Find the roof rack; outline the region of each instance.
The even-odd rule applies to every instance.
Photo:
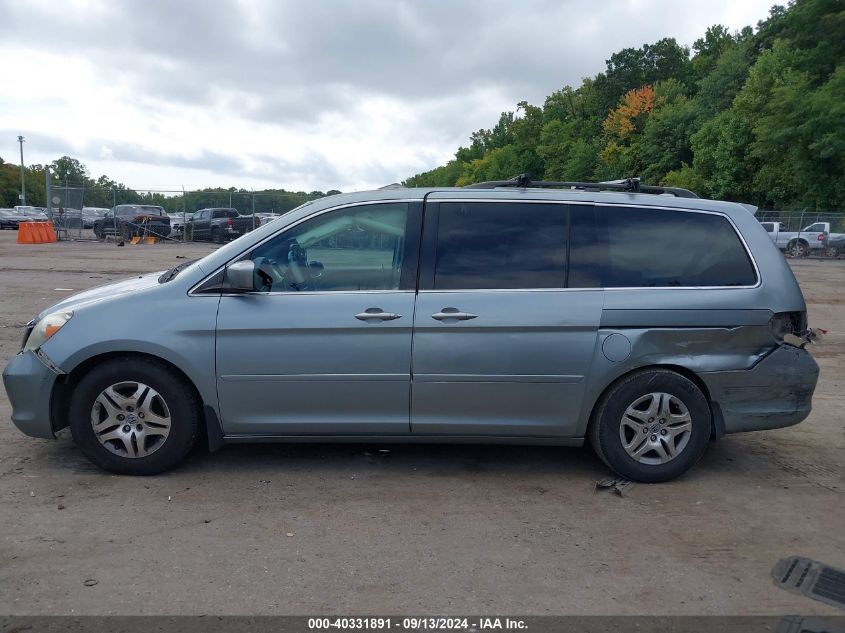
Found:
[[[547,181],[531,181],[529,174],[522,174],[508,180],[481,182],[465,186],[465,188],[476,189],[493,189],[501,187],[528,188],[554,188],[577,189],[587,191],[618,191],[634,193],[661,194],[668,194],[684,198],[698,198],[699,196],[690,190],[674,187],[666,187],[640,184],[640,178],[630,178],[616,181],[604,182],[569,182]]]

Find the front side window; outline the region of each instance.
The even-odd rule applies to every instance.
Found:
[[[595,206],[595,215],[572,216],[572,248],[570,254],[569,286],[574,287],[598,287],[615,288],[638,287],[714,287],[755,285],[757,278],[750,258],[736,231],[728,220],[722,215],[675,210]]]
[[[567,205],[546,204],[479,202],[440,203],[437,236],[434,288],[438,290],[467,289],[482,289],[563,288],[565,284],[567,225]]]
[[[408,207],[407,203],[389,203],[358,206],[327,212],[285,231],[252,251],[250,258],[255,262],[256,288],[263,291],[285,292],[380,290],[395,290],[399,288],[405,250]]]

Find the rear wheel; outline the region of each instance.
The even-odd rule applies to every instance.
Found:
[[[677,373],[662,369],[639,371],[623,379],[611,388],[600,400],[590,430],[591,442],[599,457],[616,473],[630,480],[642,482],[658,482],[670,480],[686,472],[704,453],[710,436],[711,414],[707,399],[694,383]]]
[[[199,403],[192,387],[179,375],[163,363],[148,358],[124,357],[99,364],[81,379],[74,389],[69,408],[70,428],[75,441],[86,457],[103,469],[119,474],[146,475],[158,474],[175,466],[193,446],[199,426]]]
[[[806,257],[809,253],[809,246],[805,241],[801,240],[794,240],[790,242],[787,248],[787,252],[794,257]]]
[[[213,242],[219,244],[223,244],[223,238],[222,233],[219,228],[215,227],[211,229],[211,237]]]

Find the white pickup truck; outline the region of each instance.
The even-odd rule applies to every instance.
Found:
[[[784,231],[782,223],[775,221],[765,221],[760,223],[778,247],[794,257],[803,257],[808,255],[813,251],[826,252],[831,240],[838,240],[845,235],[841,233],[830,233],[831,226],[829,222],[816,222],[799,231]]]

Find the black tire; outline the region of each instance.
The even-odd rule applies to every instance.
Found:
[[[603,462],[616,473],[632,481],[647,483],[663,482],[676,478],[688,470],[700,459],[707,447],[711,433],[711,413],[708,401],[699,388],[690,380],[673,371],[662,369],[641,370],[626,376],[614,385],[602,396],[595,410],[589,433],[590,440],[594,449]],[[687,408],[691,427],[685,443],[675,457],[664,463],[648,464],[638,461],[626,451],[620,434],[623,430],[623,417],[631,405],[641,398],[646,398],[653,393],[668,394],[679,400]],[[657,438],[657,443],[665,447],[665,443],[660,437],[661,429],[655,419],[655,431],[649,430],[643,440]],[[644,454],[642,459],[657,459],[657,454],[649,451]],[[626,424],[624,429],[626,433],[631,431]]]
[[[105,237],[104,236],[101,225],[96,225],[93,227],[93,231],[97,239],[101,240]]]
[[[128,223],[124,223],[121,229],[121,234],[122,238],[126,241],[130,241],[134,235],[134,231],[132,227]]]
[[[223,237],[221,232],[219,228],[215,227],[211,229],[211,238],[214,243],[219,244],[223,244]]]
[[[74,440],[85,456],[98,466],[113,473],[131,475],[155,475],[170,469],[180,462],[194,445],[200,422],[200,404],[192,386],[183,378],[163,363],[153,359],[129,356],[116,358],[97,365],[80,379],[73,389],[69,407],[69,419],[71,432]],[[101,393],[112,385],[136,381],[149,386],[159,394],[166,404],[170,419],[169,435],[149,455],[134,457],[116,454],[99,441],[92,425],[92,409]]]
[[[826,255],[831,258],[838,258],[840,255],[840,248],[836,246],[829,246],[826,250]]]

